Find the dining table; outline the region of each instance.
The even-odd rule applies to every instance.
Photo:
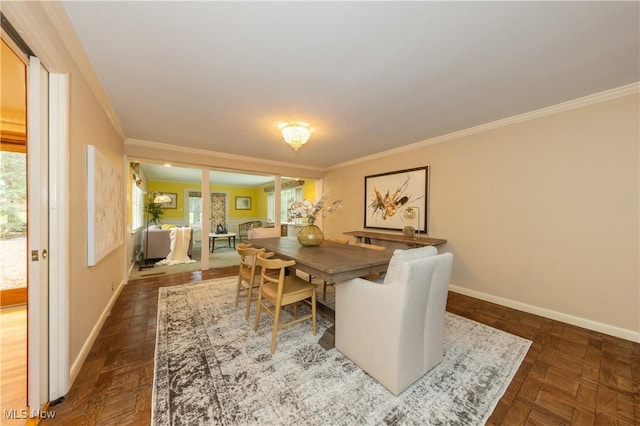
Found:
[[[296,261],[293,269],[302,271],[312,276],[330,283],[338,283],[355,278],[386,271],[392,256],[392,252],[384,250],[373,250],[355,245],[338,243],[326,240],[318,247],[306,247],[301,245],[295,237],[277,237],[269,238],[251,239],[246,242],[257,248],[263,248],[268,252],[272,252],[279,258]],[[323,348],[330,349],[334,347],[335,325],[335,308],[317,300],[317,310],[332,322],[333,326],[326,330],[318,342]]]

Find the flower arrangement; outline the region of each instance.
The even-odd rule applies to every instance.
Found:
[[[334,212],[337,209],[342,207],[342,201],[340,200],[335,201],[325,208],[328,196],[326,193],[318,200],[311,202],[309,200],[297,201],[291,202],[289,210],[290,216],[292,218],[302,218],[307,220],[308,224],[312,225],[318,217],[318,214],[322,213],[322,217],[326,216],[325,212],[330,213]]]

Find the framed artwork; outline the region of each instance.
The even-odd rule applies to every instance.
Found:
[[[112,195],[122,193],[122,182],[121,169],[118,165],[113,163],[93,145],[87,145],[87,204],[88,242],[87,263],[89,267],[95,265],[103,258],[124,243],[123,216],[123,204],[122,197]]]
[[[171,200],[171,202],[169,203],[162,204],[162,208],[165,209],[176,209],[177,207],[177,194],[175,193],[161,192],[164,194],[168,196]]]
[[[250,210],[251,208],[251,197],[245,196],[236,196],[235,199],[235,206],[236,210]]]
[[[402,230],[407,226],[413,227],[416,232],[427,233],[429,173],[429,166],[422,167],[366,176],[364,184],[365,189],[364,228],[371,228],[391,230]]]

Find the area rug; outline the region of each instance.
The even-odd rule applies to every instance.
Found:
[[[152,423],[156,425],[348,425],[403,424],[438,425],[480,425],[485,423],[509,384],[527,352],[532,342],[450,313],[446,314],[444,360],[400,395],[396,397],[337,350],[324,351],[316,342],[330,323],[319,316],[317,337],[312,335],[310,320],[279,330],[275,354],[269,354],[272,321],[269,315],[261,315],[258,332],[253,331],[254,307],[249,321],[245,321],[245,309],[233,307],[236,278],[232,277],[160,289],[159,299],[152,410]]]
[[[173,265],[155,265],[150,268],[139,271],[136,265],[130,273],[129,280],[142,279],[163,275],[178,273],[200,271],[201,269],[200,256],[194,251],[193,259],[197,262]],[[212,269],[239,265],[240,257],[236,250],[226,248],[221,250],[217,249],[209,256],[209,269]]]

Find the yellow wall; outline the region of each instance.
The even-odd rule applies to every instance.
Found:
[[[439,249],[454,253],[452,284],[472,295],[613,334],[636,340],[640,337],[639,214],[639,95],[634,94],[432,145],[332,170],[324,179],[325,187],[332,195],[343,200],[343,208],[325,219],[324,228],[326,236],[341,236],[343,231],[363,229],[364,176],[426,165],[431,166],[429,235],[449,240]]]
[[[268,213],[267,194],[262,187],[242,187],[218,185],[210,185],[211,192],[223,192],[229,194],[229,219],[254,218],[266,218]],[[186,189],[190,189],[200,191],[200,183],[163,182],[165,181],[148,181],[148,191],[156,191],[173,193],[177,194],[177,209],[165,209],[164,219],[184,219],[186,212],[184,204],[185,200],[184,194]],[[305,180],[303,187],[303,198],[311,200],[315,200],[315,195],[316,185],[314,180]],[[251,210],[239,210],[235,208],[235,201],[237,196],[251,197]]]
[[[219,185],[210,185],[211,192],[223,192],[228,194],[229,210],[229,219],[242,218],[267,217],[267,201],[266,193],[260,188],[249,188]],[[170,219],[181,219],[185,218],[186,211],[184,203],[185,199],[184,195],[186,189],[199,191],[201,187],[199,183],[192,183],[149,181],[148,186],[149,191],[157,191],[173,193],[177,194],[177,209],[166,209],[163,218]],[[235,207],[235,196],[251,197],[251,210],[237,210]]]

